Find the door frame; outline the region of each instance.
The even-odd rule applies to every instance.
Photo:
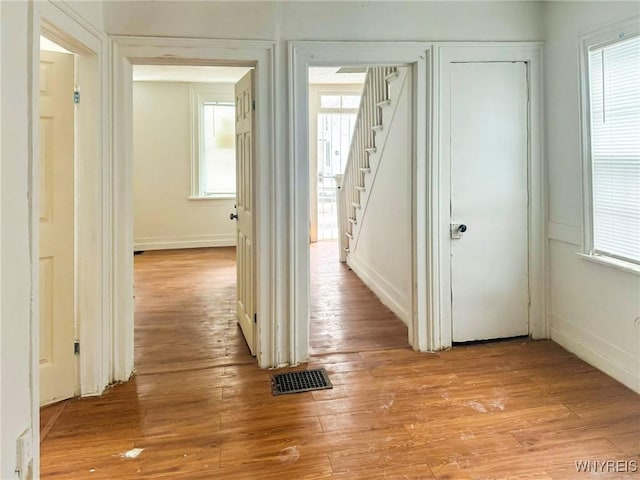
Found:
[[[133,240],[133,187],[132,180],[133,166],[132,143],[132,64],[217,65],[255,66],[256,133],[254,184],[255,188],[253,201],[256,214],[256,307],[258,318],[256,342],[256,355],[259,366],[267,368],[277,364],[273,334],[275,327],[272,309],[276,295],[272,252],[275,232],[272,198],[276,174],[275,157],[275,74],[275,42],[265,41],[223,40],[186,38],[119,36],[110,36],[113,112],[112,146],[113,158],[113,263],[114,281],[113,304],[114,312],[113,335],[113,378],[117,381],[129,380],[134,368]]]
[[[31,273],[30,341],[31,351],[30,379],[34,470],[34,478],[39,477],[39,331],[39,192],[40,164],[39,151],[40,129],[38,119],[40,115],[40,33],[77,55],[76,75],[80,78],[81,108],[76,111],[74,143],[75,168],[74,199],[76,213],[75,226],[75,256],[74,279],[76,290],[74,318],[76,337],[82,346],[80,351],[77,375],[80,396],[100,395],[109,382],[110,342],[109,266],[110,262],[108,234],[110,227],[108,180],[110,171],[109,164],[108,119],[109,105],[107,67],[107,37],[63,2],[34,2],[30,28],[31,44],[29,67],[31,80],[28,86],[30,99],[29,114],[31,120],[29,133],[30,153],[28,161],[30,245]]]
[[[545,277],[546,253],[546,198],[545,167],[543,159],[542,100],[542,44],[537,42],[515,43],[443,43],[436,46],[434,53],[434,89],[438,104],[434,114],[434,150],[439,161],[437,166],[439,173],[432,178],[432,188],[440,193],[435,199],[438,203],[431,229],[431,243],[435,251],[439,252],[438,274],[434,278],[439,292],[438,307],[439,316],[431,323],[437,331],[437,350],[452,347],[451,274],[450,264],[451,242],[449,230],[450,220],[451,177],[450,136],[450,90],[448,81],[452,63],[467,62],[526,62],[529,92],[528,119],[528,256],[530,305],[529,310],[529,334],[533,339],[549,338],[549,330],[546,312],[546,281]]]
[[[292,206],[289,220],[292,227],[289,240],[292,250],[289,261],[290,279],[289,301],[291,314],[288,327],[289,337],[289,348],[293,363],[306,362],[309,355],[310,288],[309,219],[310,215],[309,136],[309,101],[308,68],[314,66],[348,65],[361,66],[411,65],[414,87],[412,104],[414,123],[411,167],[412,177],[411,201],[412,249],[412,290],[410,294],[412,306],[408,328],[409,343],[418,351],[427,351],[436,348],[428,320],[428,310],[435,292],[430,288],[431,264],[432,257],[428,257],[426,232],[427,218],[427,199],[433,192],[427,191],[430,160],[429,140],[430,108],[432,98],[430,75],[431,44],[424,42],[351,42],[295,41],[289,43],[289,62],[290,146],[291,155],[289,164],[290,172],[289,186],[292,198]]]

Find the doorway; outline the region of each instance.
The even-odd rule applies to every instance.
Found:
[[[404,69],[392,88],[388,85],[397,79],[392,69],[363,66],[309,67],[309,89],[310,253],[311,315],[309,330],[310,354],[365,351],[408,347],[406,322],[409,299],[406,295],[410,282],[410,186],[409,173],[411,161],[411,82]],[[344,178],[351,179],[355,170],[362,192],[344,192],[352,185]],[[394,238],[380,234],[379,229],[390,230],[390,225],[400,234]],[[346,227],[343,212],[346,204],[351,228]],[[345,196],[351,199],[345,204]]]
[[[135,363],[138,373],[180,371],[229,363],[244,363],[254,350],[253,255],[252,193],[252,67],[235,66],[133,65],[133,207],[135,266]]]

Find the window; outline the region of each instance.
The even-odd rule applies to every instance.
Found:
[[[320,109],[358,109],[360,101],[361,96],[353,94],[351,95],[324,95],[324,94],[320,96]]]
[[[585,211],[587,253],[640,264],[640,36],[636,33],[616,31],[613,39],[599,39],[598,43],[585,41],[585,64],[587,68],[583,75],[588,95],[586,108],[589,114],[585,125],[589,136],[583,143],[585,149],[587,198]]]
[[[317,176],[318,180],[317,189],[317,240],[327,240],[336,239],[338,235],[337,212],[335,175],[344,173],[360,101],[360,95],[352,94],[342,95],[334,95],[320,94],[320,108],[317,119]]]
[[[213,87],[208,86],[194,85],[192,89],[193,136],[192,157],[192,185],[191,198],[234,198],[236,194],[235,137],[235,107],[233,101],[233,93],[224,92],[222,86]]]

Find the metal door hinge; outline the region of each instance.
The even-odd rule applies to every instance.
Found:
[[[80,351],[80,344],[79,340],[74,340],[74,353],[75,355],[79,355]]]
[[[252,108],[255,112],[256,108],[256,105],[255,100],[252,100]]]
[[[76,90],[75,92],[74,90],[74,102],[75,104],[79,104],[80,102],[80,92]]]

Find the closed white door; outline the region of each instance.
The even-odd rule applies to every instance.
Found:
[[[451,268],[453,341],[458,342],[528,335],[528,194],[527,163],[528,124],[526,64],[521,62],[497,63],[460,63],[451,65],[451,84]]]
[[[42,51],[40,66],[40,170],[39,175],[40,195],[39,296],[40,318],[40,403],[43,405],[71,397],[76,393],[77,383],[74,349],[74,164],[74,56],[70,54]]]
[[[252,355],[255,355],[255,325],[256,321],[255,298],[255,267],[254,234],[253,199],[253,131],[254,115],[252,71],[249,71],[235,86],[235,96],[236,120],[235,127],[236,149],[236,172],[237,244],[237,319]]]

